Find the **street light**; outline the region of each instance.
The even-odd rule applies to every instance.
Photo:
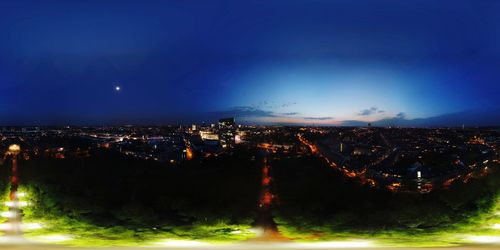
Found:
[[[21,149],[19,145],[15,144],[13,144],[9,146],[8,151],[13,154],[17,154],[19,153]]]

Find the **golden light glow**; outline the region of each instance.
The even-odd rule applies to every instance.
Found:
[[[17,153],[21,151],[19,150],[21,150],[19,145],[15,144],[13,144],[9,146],[8,150],[12,153]]]
[[[186,150],[186,158],[187,160],[191,160],[193,157],[193,152],[191,148],[189,147],[187,147]]]
[[[312,143],[311,143],[304,138],[303,138],[301,134],[298,135],[299,141],[300,141],[304,144],[310,148],[311,152],[311,153],[315,154],[318,153],[318,150],[316,146]]]

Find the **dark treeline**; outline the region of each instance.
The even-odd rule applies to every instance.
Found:
[[[0,201],[6,201],[8,198],[10,186],[10,176],[12,165],[11,166],[10,156],[5,158],[8,159],[2,163],[4,164],[0,165]]]
[[[261,163],[258,150],[240,149],[230,155],[201,159],[196,158],[179,165],[173,165],[131,158],[109,150],[99,150],[92,152],[90,158],[75,158],[57,159],[41,156],[19,161],[19,168],[21,185],[30,187],[35,201],[34,210],[38,215],[64,216],[102,226],[122,226],[131,228],[154,227],[162,225],[192,225],[198,223],[218,223],[251,224],[255,216],[259,193]],[[500,189],[500,172],[497,165],[492,166],[492,173],[480,179],[473,179],[468,183],[455,182],[448,190],[437,190],[428,194],[406,193],[393,193],[384,189],[373,188],[348,179],[315,156],[288,159],[284,158],[271,161],[274,192],[277,196],[274,212],[279,221],[307,230],[321,225],[337,230],[343,229],[347,230],[396,229],[400,228],[439,229],[467,219],[490,208]],[[7,187],[8,164],[3,164],[1,185]]]
[[[368,187],[352,180],[347,180],[338,171],[331,168],[323,161],[315,157],[304,157],[296,159],[285,159],[272,162],[276,191],[279,196],[275,212],[278,218],[298,228],[309,229],[318,226],[325,226],[335,230],[403,229],[407,228],[424,229],[438,229],[459,222],[465,222],[468,218],[490,209],[499,193],[500,189],[500,172],[497,164],[490,174],[480,179],[472,179],[468,183],[456,182],[447,190],[435,190],[428,194],[408,193],[393,193],[387,190]]]
[[[189,225],[195,223],[250,223],[253,218],[258,199],[259,171],[260,164],[251,157],[256,153],[246,149],[239,149],[235,154],[200,160],[196,159],[179,165],[173,165],[131,158],[109,150],[99,150],[92,152],[90,158],[77,158],[57,159],[42,157],[34,157],[27,161],[20,161],[20,176],[21,184],[30,187],[36,202],[34,211],[39,214],[62,215],[75,219],[80,219],[102,226],[151,227],[164,224],[177,225]]]

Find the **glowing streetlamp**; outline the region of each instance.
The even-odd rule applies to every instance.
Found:
[[[19,201],[17,194],[18,183],[17,162],[17,157],[21,150],[20,146],[16,144],[13,144],[9,146],[7,154],[12,155],[12,172],[10,194],[10,201],[6,201],[5,204],[10,210],[3,213],[2,212],[2,216],[8,219],[7,223],[0,224],[0,230],[6,231],[6,233],[13,235],[19,235],[22,231],[20,220],[20,207],[27,205],[27,203]]]
[[[9,146],[8,151],[11,154],[17,155],[21,150],[20,146],[16,144],[13,144]]]

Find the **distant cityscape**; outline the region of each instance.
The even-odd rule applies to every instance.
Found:
[[[20,156],[26,160],[40,156],[58,159],[72,157],[81,158],[90,157],[93,151],[97,149],[114,151],[127,156],[164,163],[166,167],[186,161],[232,154],[236,148],[258,148],[272,153],[273,158],[290,158],[312,155],[318,156],[346,177],[372,187],[383,188],[395,192],[414,192],[427,193],[436,188],[447,188],[455,181],[467,182],[472,178],[483,176],[489,172],[488,163],[498,162],[500,158],[500,129],[471,127],[453,128],[420,128],[374,127],[369,124],[363,127],[310,127],[288,126],[254,126],[237,124],[235,118],[222,118],[218,123],[169,126],[107,126],[23,127],[12,126],[0,128],[1,142],[0,146],[4,156],[11,144],[21,145]],[[5,161],[5,157],[0,160],[0,165]]]

